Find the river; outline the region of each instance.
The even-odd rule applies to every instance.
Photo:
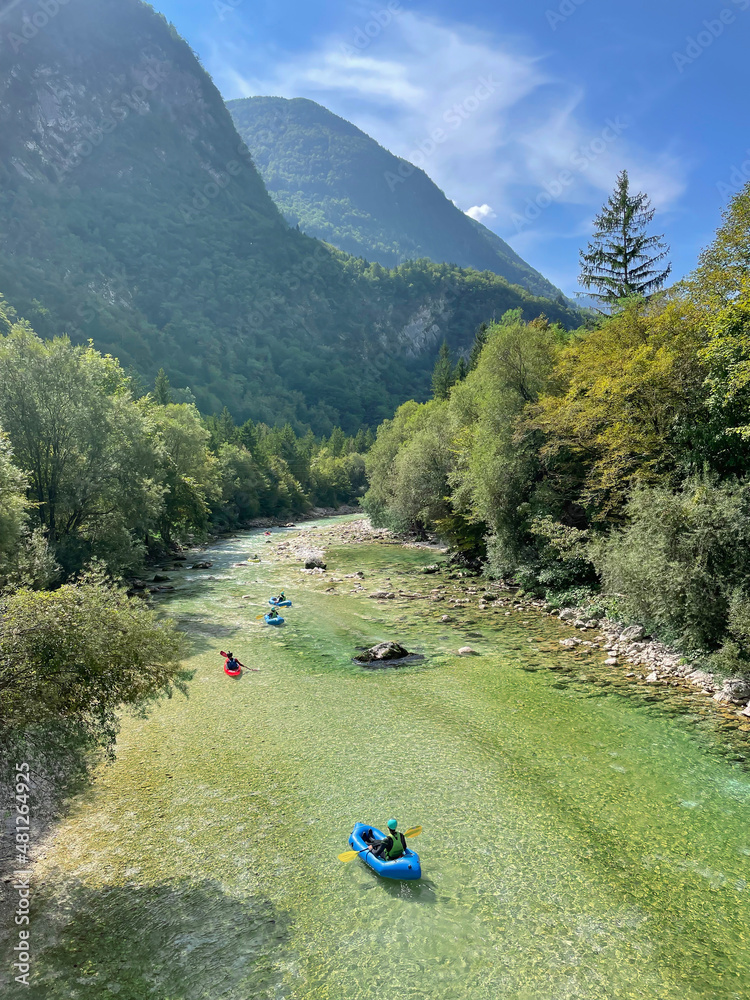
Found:
[[[427,591],[445,581],[417,573],[436,553],[390,545],[350,545],[329,549],[327,575],[311,577],[271,556],[283,531],[275,531],[271,546],[263,532],[243,534],[210,549],[211,570],[172,573],[177,591],[159,600],[165,611],[179,618],[194,642],[189,698],[177,695],[142,718],[125,718],[114,764],[101,767],[91,788],[74,800],[36,867],[31,927],[33,983],[20,997],[138,1000],[412,1000],[746,1000],[750,994],[750,783],[739,740],[695,696],[608,681],[602,653],[577,662],[558,646],[562,627],[549,619],[475,608],[448,609],[446,601],[372,601],[365,595],[379,586]],[[383,825],[391,815],[424,832],[409,844],[421,853],[423,880],[389,884],[361,864],[337,861],[355,820]],[[425,658],[399,670],[366,671],[350,661],[355,648],[393,637]],[[255,621],[268,596],[282,586],[295,601],[282,630]],[[260,672],[227,679],[217,651],[229,648]],[[345,576],[358,570],[367,574],[361,594]],[[468,642],[481,655],[459,658],[454,651]],[[233,565],[255,554],[263,561],[247,566]]]

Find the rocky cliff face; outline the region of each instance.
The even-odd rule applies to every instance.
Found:
[[[220,95],[187,44],[152,7],[135,0],[0,0],[0,290],[44,337],[64,333],[115,354],[149,383],[162,365],[175,386],[189,386],[207,412],[228,405],[239,419],[286,420],[327,433],[335,423],[350,428],[384,419],[403,399],[426,394],[437,340],[465,348],[480,321],[515,306],[572,322],[572,314],[524,294],[498,279],[477,290],[461,277],[446,295],[444,274],[413,267],[408,273],[376,272],[289,227],[273,203]]]

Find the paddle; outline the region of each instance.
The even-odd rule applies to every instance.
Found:
[[[343,862],[346,863],[350,862],[360,854],[370,850],[370,847],[357,851],[349,851],[338,855],[338,859]],[[418,826],[413,828],[408,829],[403,835],[407,838],[413,838],[422,833],[422,826]]]
[[[238,660],[235,660],[242,669],[249,670],[257,672],[260,672],[260,668],[248,668]],[[228,654],[224,651],[220,651],[220,656],[228,658]]]

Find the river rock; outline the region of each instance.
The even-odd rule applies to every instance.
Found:
[[[209,561],[200,562],[194,563],[191,567],[192,570],[200,570],[207,569],[212,567],[213,563]]]
[[[742,704],[747,702],[750,697],[750,681],[740,678],[731,678],[724,681],[721,691],[714,694],[714,700],[723,703]]]
[[[610,657],[605,660],[605,665],[610,666],[614,666],[618,665],[618,661],[616,657]]]
[[[475,656],[480,654],[470,646],[466,646],[462,647],[458,650],[458,655],[465,656]]]
[[[170,577],[157,574],[154,576],[153,581],[155,583],[163,583],[170,582]]]
[[[646,680],[649,683],[656,683],[659,679],[659,675],[657,671],[653,671],[647,675]]]
[[[319,569],[325,571],[327,567],[326,563],[319,557],[310,557],[306,559],[304,566],[305,569]]]
[[[453,619],[448,615],[443,615],[439,620],[443,623],[448,623],[453,621]]]
[[[356,656],[355,661],[362,663],[368,663],[402,659],[410,655],[409,651],[399,644],[393,641],[387,641],[378,644]]]
[[[740,714],[746,717],[750,717],[750,701],[747,706],[738,714]]]
[[[434,574],[439,572],[440,568],[438,564],[434,564],[432,565],[426,566],[421,569],[421,573],[428,575]]]
[[[570,638],[566,638],[559,641],[560,645],[566,648],[573,648],[581,644],[581,640],[572,637]]]
[[[562,609],[559,614],[559,619],[562,621],[572,621],[576,619],[577,615],[573,609]]]
[[[624,643],[635,642],[644,637],[645,630],[641,625],[633,625],[623,631],[619,637],[619,641]]]
[[[387,599],[395,599],[396,596],[394,592],[381,591],[372,592],[369,596],[370,599],[384,600]]]

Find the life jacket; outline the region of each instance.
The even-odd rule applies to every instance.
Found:
[[[405,840],[402,833],[398,831],[390,831],[390,835],[392,840],[392,844],[390,848],[387,852],[387,860],[394,860],[402,856],[406,849]]]

